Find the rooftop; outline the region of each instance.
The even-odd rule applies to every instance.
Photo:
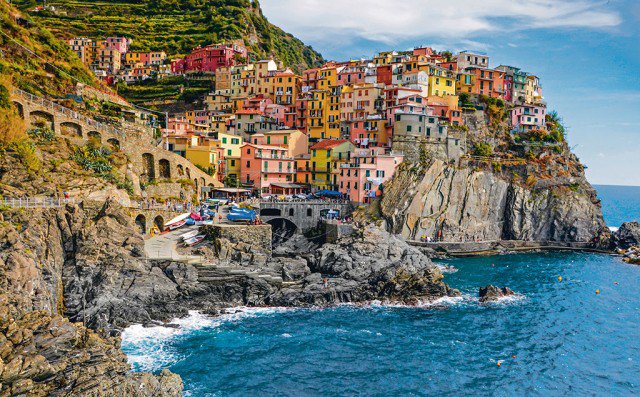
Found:
[[[328,139],[319,142],[314,145],[310,148],[311,150],[324,149],[330,149],[351,141],[345,139],[335,140]]]

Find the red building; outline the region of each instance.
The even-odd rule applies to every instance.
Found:
[[[183,59],[179,59],[172,62],[172,72],[177,74],[189,72],[206,72],[215,73],[217,68],[233,66],[240,63],[237,59],[247,59],[248,55],[248,51],[244,46],[233,44],[217,44],[203,47],[197,47],[188,55]]]
[[[387,85],[392,85],[393,75],[393,66],[391,65],[382,65],[377,67],[377,82],[380,83]]]

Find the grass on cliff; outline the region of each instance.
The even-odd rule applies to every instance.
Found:
[[[185,54],[198,45],[204,45],[230,40],[242,40],[258,58],[272,55],[295,68],[305,68],[323,63],[322,56],[296,38],[270,23],[263,15],[258,0],[119,0],[107,2],[99,0],[51,0],[46,3],[55,7],[55,12],[47,11],[32,14],[35,19],[41,21],[57,35],[62,37],[81,36],[96,38],[118,35],[134,38],[132,50],[138,51],[165,51],[169,54]],[[33,0],[14,0],[22,10],[29,10],[42,2]]]
[[[55,97],[64,96],[73,90],[77,82],[81,82],[98,87],[102,86],[95,77],[82,63],[76,54],[72,52],[66,43],[58,39],[48,30],[4,1],[0,1],[0,48],[2,52],[0,59],[0,72],[11,75],[17,87],[34,94]]]
[[[187,103],[191,103],[205,95],[211,90],[212,86],[211,81],[203,80],[192,80],[188,79],[183,76],[172,76],[158,80],[152,79],[133,84],[126,84],[122,83],[117,86],[118,93],[131,102],[137,104],[150,104],[158,102],[174,102],[181,101]]]

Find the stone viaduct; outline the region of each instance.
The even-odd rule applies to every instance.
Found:
[[[191,162],[175,153],[163,149],[155,145],[153,141],[153,131],[148,127],[139,124],[122,122],[118,125],[106,124],[93,119],[41,97],[36,96],[15,88],[11,99],[18,112],[27,122],[30,126],[43,125],[47,126],[57,135],[62,136],[78,141],[98,140],[104,145],[110,146],[114,150],[120,150],[128,155],[133,174],[137,176],[140,182],[148,182],[158,179],[189,179],[195,183],[196,190],[199,194],[203,186],[216,187],[222,186],[221,182],[195,167]]]
[[[337,202],[318,200],[313,201],[287,202],[276,202],[262,201],[259,205],[259,210],[260,218],[265,222],[275,226],[281,226],[283,222],[287,226],[303,232],[317,226],[319,220],[331,210],[338,211],[340,217],[350,214],[352,209],[350,203],[346,202]]]

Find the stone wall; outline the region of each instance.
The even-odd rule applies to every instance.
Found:
[[[213,244],[217,255],[221,264],[227,264],[233,262],[238,262],[245,266],[264,266],[272,254],[272,229],[270,225],[232,225],[222,224],[220,225],[203,226],[201,230]]]

